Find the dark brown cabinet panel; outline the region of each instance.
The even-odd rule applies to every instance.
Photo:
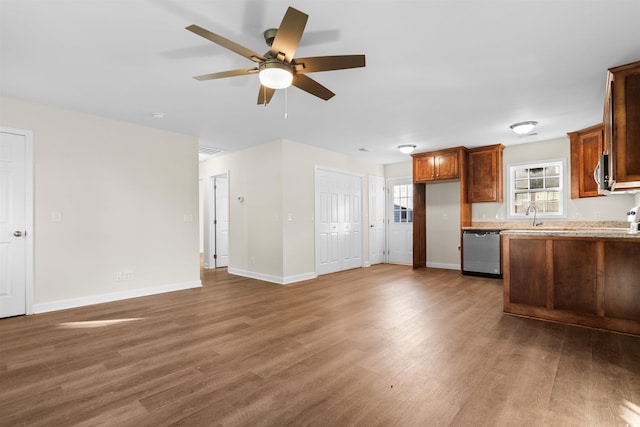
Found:
[[[607,92],[605,100],[605,110],[604,119],[605,131],[604,135],[606,148],[609,150],[611,167],[610,173],[614,182],[613,190],[621,190],[635,188],[640,188],[640,61],[633,63],[609,69],[607,76]]]
[[[605,245],[605,283],[617,283],[616,287],[607,287],[605,291],[605,316],[640,321],[640,243],[608,242]]]
[[[502,144],[498,144],[490,146],[477,148],[469,150],[469,183],[468,187],[470,203],[487,202],[503,202],[503,163],[502,158],[504,147]]]
[[[520,304],[531,306],[545,307],[547,299],[547,284],[546,263],[546,241],[542,239],[511,240],[509,256],[510,285],[509,299],[511,303]]]
[[[598,186],[594,178],[594,171],[598,163],[600,156],[604,151],[604,124],[599,124],[582,130],[568,133],[570,139],[571,159],[571,198],[579,198],[599,196],[598,190]]]
[[[503,256],[504,312],[519,315],[640,335],[640,238],[588,237],[514,235],[508,234],[502,235]]]
[[[553,300],[553,308],[563,310],[593,315],[597,314],[596,298],[597,280],[597,249],[595,241],[570,240],[555,240],[553,250],[553,287],[554,291]]]

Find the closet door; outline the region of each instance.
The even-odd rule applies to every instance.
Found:
[[[338,255],[338,233],[339,235],[338,224],[339,180],[339,176],[323,170],[316,170],[316,262],[317,274],[325,274],[341,270]]]
[[[318,274],[325,274],[362,266],[362,177],[355,176],[319,169],[316,172],[316,269]]]
[[[343,202],[339,204],[338,209],[340,214],[340,220],[339,227],[341,231],[339,237],[339,251],[341,255],[341,270],[357,268],[362,266],[362,227],[361,220],[362,216],[361,207],[362,202],[361,193],[361,178],[356,176],[346,175],[341,175],[340,179],[341,183],[340,200]]]

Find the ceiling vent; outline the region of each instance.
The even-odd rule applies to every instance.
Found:
[[[199,161],[203,161],[208,159],[212,157],[214,155],[218,153],[222,152],[222,150],[212,147],[206,146],[199,146]]]

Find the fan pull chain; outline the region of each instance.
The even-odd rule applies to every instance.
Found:
[[[285,109],[284,118],[287,119],[288,117],[288,88],[285,88]]]

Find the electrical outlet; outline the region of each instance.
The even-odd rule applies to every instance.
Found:
[[[118,283],[119,282],[123,280],[123,273],[121,272],[116,272],[115,275],[115,279]]]
[[[125,271],[123,274],[123,280],[126,281],[130,281],[134,279],[134,273],[131,271]]]

